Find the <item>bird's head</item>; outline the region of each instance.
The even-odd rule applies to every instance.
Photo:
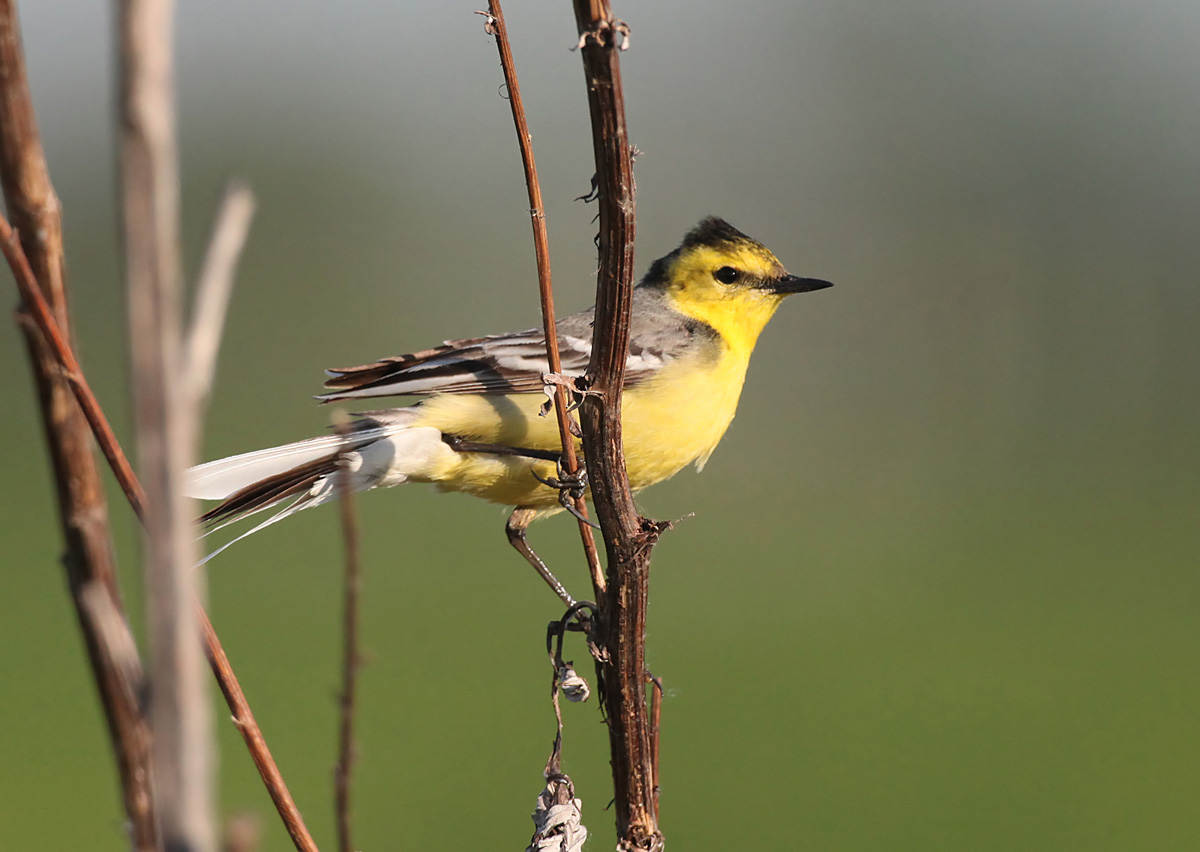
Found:
[[[751,347],[785,296],[795,293],[810,292],[832,286],[828,281],[791,276],[770,250],[721,219],[709,216],[689,232],[677,249],[654,263],[644,279],[644,284],[661,288],[675,309],[715,328],[731,344]]]

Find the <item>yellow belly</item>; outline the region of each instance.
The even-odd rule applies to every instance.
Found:
[[[725,432],[734,415],[746,372],[747,360],[726,352],[722,358],[703,354],[665,366],[654,379],[628,390],[623,397],[623,438],[630,484],[636,491],[670,477],[692,462],[702,466]],[[540,417],[537,411],[545,398],[539,394],[517,394],[505,396],[447,395],[432,397],[420,405],[417,426],[431,426],[468,440],[523,448],[556,451],[561,447],[554,416]],[[533,472],[544,478],[554,475],[554,463],[511,456],[452,452],[444,454],[426,475],[411,477],[435,483],[442,490],[465,492],[496,503],[552,509],[557,505],[557,491],[538,482]]]

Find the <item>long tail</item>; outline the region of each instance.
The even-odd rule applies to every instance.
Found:
[[[348,435],[331,435],[225,458],[190,468],[184,491],[193,498],[222,501],[199,518],[207,528],[206,534],[264,510],[282,506],[279,511],[209,554],[205,562],[236,542],[299,511],[334,500],[341,489],[336,474],[344,467],[350,473],[350,486],[356,491],[398,484],[429,471],[438,455],[450,451],[437,428],[412,426],[416,408],[371,413],[354,422]]]

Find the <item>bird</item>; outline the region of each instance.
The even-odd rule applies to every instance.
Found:
[[[526,531],[532,521],[564,509],[560,436],[554,419],[544,416],[549,367],[543,329],[447,341],[440,346],[352,367],[329,369],[320,402],[418,396],[413,405],[361,413],[341,432],[205,463],[189,469],[184,488],[189,497],[221,501],[199,519],[211,531],[273,507],[277,512],[209,555],[293,514],[337,499],[345,470],[348,487],[360,491],[412,482],[430,483],[440,490],[461,492],[513,508],[505,526],[508,539],[568,606],[575,601],[527,542]],[[691,464],[702,469],[734,418],[751,356],[760,334],[787,295],[830,288],[828,281],[791,275],[768,248],[721,219],[710,215],[689,231],[676,249],[654,262],[633,292],[630,339],[622,397],[622,428],[629,485],[635,492],[664,480]],[[585,375],[591,355],[594,307],[557,322],[562,380]]]

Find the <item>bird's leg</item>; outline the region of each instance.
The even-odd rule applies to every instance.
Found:
[[[538,511],[528,507],[516,507],[506,523],[506,532],[509,542],[540,575],[565,605],[570,608],[575,606],[576,601],[566,590],[562,583],[556,578],[543,561],[529,545],[526,538],[526,530]]]
[[[513,447],[505,445],[471,442],[465,440],[457,435],[443,434],[442,439],[452,450],[462,453],[481,453],[495,455],[511,455],[540,460],[557,461],[560,457],[559,453],[551,451]]]

